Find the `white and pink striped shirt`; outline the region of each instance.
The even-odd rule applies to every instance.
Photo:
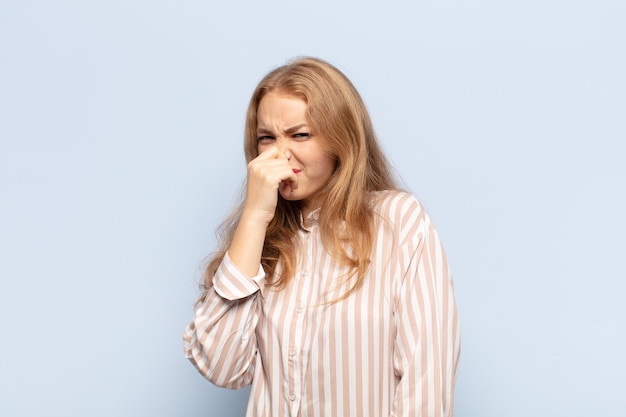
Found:
[[[407,192],[387,191],[376,205],[376,237],[370,266],[361,286],[346,299],[336,302],[348,289],[340,278],[348,271],[324,251],[316,221],[320,211],[311,213],[312,225],[298,234],[302,247],[302,255],[295,275],[281,291],[264,286],[265,276],[262,267],[252,280],[240,273],[226,256],[214,278],[214,285],[184,332],[185,355],[209,381],[221,387],[238,388],[253,383],[247,411],[247,417],[315,417],[452,416],[454,387],[460,348],[459,325],[451,278],[444,251],[431,221],[418,201]]]

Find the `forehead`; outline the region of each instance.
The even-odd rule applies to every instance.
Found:
[[[272,92],[265,95],[261,100],[257,109],[257,123],[259,126],[266,125],[265,127],[285,127],[284,125],[306,122],[306,115],[307,105],[305,101],[297,96]]]

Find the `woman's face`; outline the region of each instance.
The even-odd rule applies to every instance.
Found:
[[[291,192],[288,197],[281,193],[284,199],[295,201],[302,201],[302,207],[304,216],[321,205],[321,202],[316,200],[318,193],[327,183],[335,168],[335,158],[326,152],[324,148],[326,141],[324,137],[312,131],[306,117],[307,104],[302,99],[289,95],[271,92],[267,94],[261,99],[257,111],[257,143],[259,154],[273,147],[278,147],[280,152],[278,157],[287,159],[298,179],[297,188]]]

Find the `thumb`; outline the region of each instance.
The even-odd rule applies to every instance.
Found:
[[[294,189],[295,189],[291,180],[285,180],[281,182],[280,187],[280,191],[284,198],[285,197],[290,197]]]

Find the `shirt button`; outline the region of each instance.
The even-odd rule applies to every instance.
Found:
[[[300,308],[297,308],[296,312],[299,314],[303,312],[304,309],[302,307],[298,307]]]
[[[308,277],[308,270],[304,270],[306,271],[303,271],[302,276],[306,277],[307,275]]]
[[[289,397],[289,398],[291,401],[295,401],[296,397],[294,394],[291,394]]]
[[[289,354],[290,357],[294,357],[296,354],[296,350],[291,350]]]

